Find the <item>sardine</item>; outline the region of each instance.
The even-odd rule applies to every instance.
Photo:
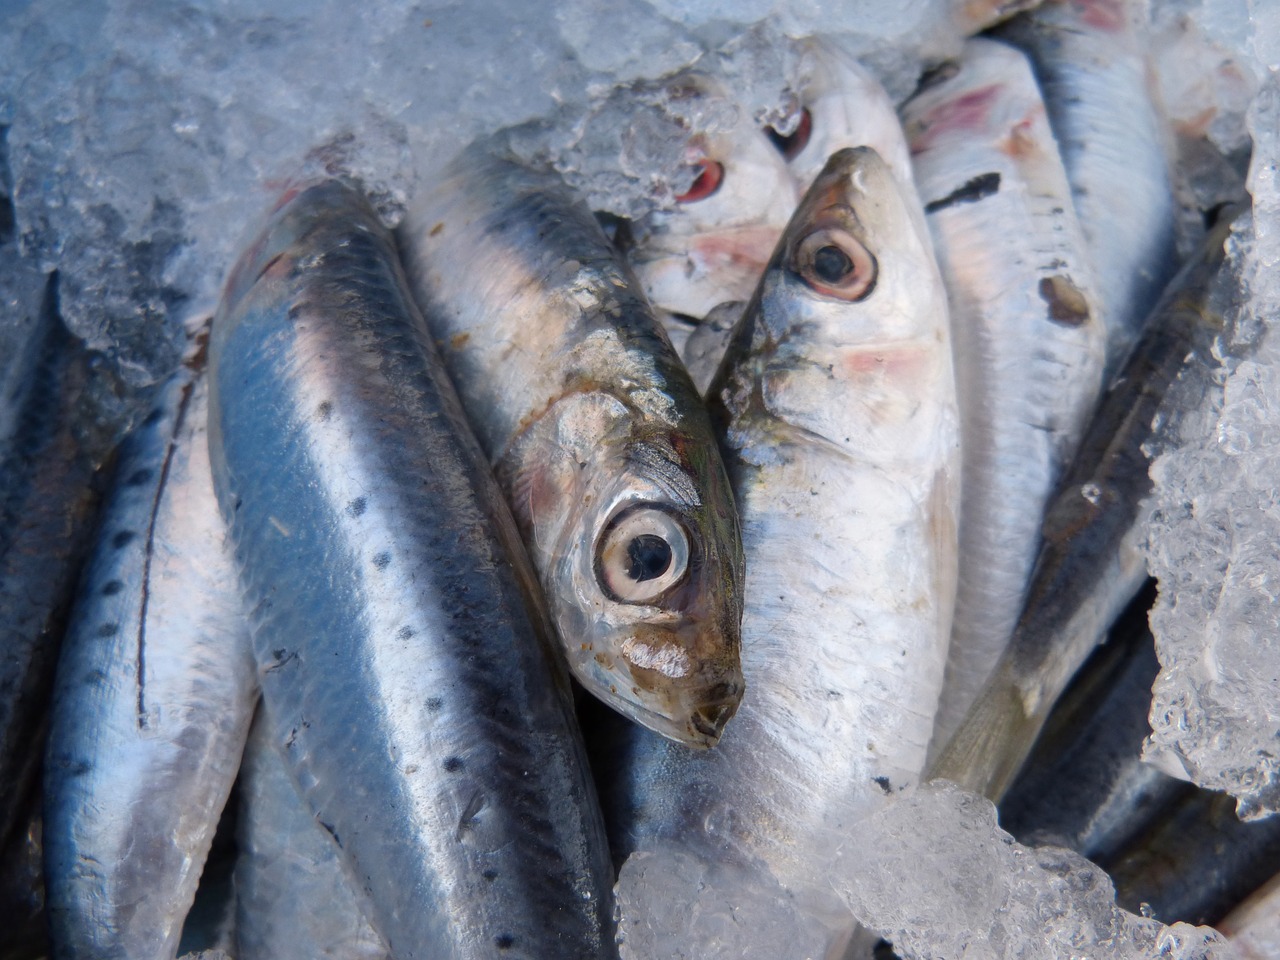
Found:
[[[1244,960],[1277,960],[1280,956],[1280,874],[1277,874],[1235,909],[1218,924],[1218,929],[1230,938]]]
[[[854,921],[833,893],[831,873],[850,826],[920,778],[941,682],[955,581],[958,433],[945,295],[930,248],[888,166],[869,148],[837,152],[802,202],[734,336],[710,398],[742,512],[747,568],[744,655],[750,693],[716,751],[699,755],[639,734],[616,747],[622,762],[614,812],[615,856],[629,855],[617,887],[628,942],[686,897],[735,930],[717,946],[729,957],[739,941],[765,956],[787,910],[796,913],[807,938],[823,930],[823,951],[839,947]],[[666,882],[644,878],[662,860],[701,863]],[[805,956],[799,941],[781,948],[789,956]]]
[[[1081,669],[1052,712],[1028,762],[1000,804],[1000,825],[1025,844],[1066,846],[1095,862],[1117,855],[1120,849],[1177,803],[1192,787],[1141,761],[1142,742],[1150,730],[1147,718],[1152,686],[1159,666],[1146,620],[1155,590],[1143,589],[1107,639]]]
[[[583,687],[628,717],[684,744],[712,746],[744,694],[739,656],[742,562],[736,509],[701,399],[662,333],[638,285],[585,208],[556,176],[517,165],[480,142],[463,153],[436,187],[416,202],[401,230],[416,294],[480,441],[506,494],[546,593],[568,663]]]
[[[270,734],[271,722],[260,711],[248,736],[239,788],[241,807],[237,833],[239,851],[235,871],[237,960],[388,960],[387,946],[369,924],[367,899],[354,888],[337,841],[316,819],[302,796]]]
[[[558,671],[526,555],[406,285],[393,240],[361,196],[335,180],[290,190],[231,273],[214,324],[211,345],[210,450],[219,502],[231,532],[246,597],[270,734],[315,815],[342,849],[359,888],[369,894],[373,925],[396,958],[604,958],[613,956],[609,858],[563,671]]]
[[[1118,904],[1134,912],[1146,905],[1145,911],[1166,923],[1178,920],[1216,925],[1228,912],[1273,875],[1280,860],[1280,817],[1241,822],[1235,812],[1235,797],[1191,787],[1176,805],[1116,856],[1101,859],[1098,865],[1109,873],[1115,885]]]
[[[1141,16],[1139,0],[1047,0],[1032,11],[1011,20],[997,34],[1030,53],[1072,188],[1074,203],[1088,248],[1108,338],[1106,378],[1118,370],[1140,333],[1141,325],[1178,267],[1175,226],[1176,210],[1166,148],[1171,136],[1154,98],[1155,87],[1137,21]]]
[[[629,259],[647,295],[657,310],[700,320],[721,303],[748,300],[799,198],[787,172],[787,163],[744,110],[729,102],[732,123],[695,136],[688,145],[688,160],[696,175],[690,189],[676,197],[675,209],[655,211],[635,224]],[[692,73],[671,82],[672,96],[729,101],[729,95],[708,77]]]
[[[1181,392],[1207,388],[1217,364],[1212,358],[1213,342],[1223,329],[1223,314],[1210,288],[1223,263],[1227,225],[1224,221],[1209,237],[1200,254],[1189,262],[1172,283],[1145,326],[1143,336],[1098,408],[1074,461],[1046,510],[1040,550],[1025,606],[1004,655],[950,742],[931,766],[931,776],[945,778],[998,802],[1020,769],[1053,706],[1066,685],[1146,579],[1146,563],[1139,548],[1141,503],[1151,489],[1145,445],[1150,441],[1175,380]]]
[[[7,846],[0,850],[0,915],[6,919],[0,931],[0,956],[7,960],[44,960],[51,955],[45,906],[41,810],[42,800],[39,791],[32,791],[24,817],[19,822],[20,828],[14,830]]]
[[[202,344],[161,391],[154,407],[122,451],[92,560],[82,582],[58,667],[45,774],[45,858],[50,922],[56,958],[173,958],[220,815],[234,782],[257,690],[245,616],[225,529],[213,492],[206,435],[207,385]]]
[[[57,313],[56,276],[50,276],[26,352],[31,361],[6,388],[5,402],[16,406],[0,455],[0,610],[5,611],[0,628],[0,850],[24,827],[25,811],[37,786],[47,727],[48,703],[58,651],[81,564],[89,546],[101,493],[101,468],[108,457],[111,431],[86,424],[87,390],[92,362],[88,351],[66,328]]]
[[[953,67],[903,107],[903,120],[911,142],[915,172],[950,301],[957,384],[963,427],[963,488],[960,516],[960,575],[950,652],[933,744],[935,754],[949,740],[994,667],[1017,622],[1037,552],[1044,507],[1076,449],[1101,391],[1106,335],[1098,310],[1083,240],[1072,206],[1070,190],[1029,64],[1019,51],[994,41],[971,40]]]
[[[795,130],[786,137],[773,134],[776,145],[787,159],[790,172],[801,192],[808,190],[831,156],[840,149],[864,146],[873,148],[894,173],[900,187],[909,197],[914,191],[912,165],[908,147],[893,103],[877,79],[833,41],[816,37],[803,40],[803,75],[797,95],[801,116]]]

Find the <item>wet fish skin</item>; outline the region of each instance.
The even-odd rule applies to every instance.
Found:
[[[1280,875],[1276,875],[1232,910],[1230,914],[1216,925],[1221,932],[1230,938],[1245,960],[1272,960],[1280,954]]]
[[[1143,40],[1136,26],[1141,7],[1137,0],[1049,0],[1002,26],[996,35],[1027,51],[1033,62],[1071,185],[1076,210],[1088,247],[1108,335],[1106,379],[1118,372],[1149,314],[1179,266],[1176,244],[1176,211],[1167,150],[1171,134],[1157,104]]]
[[[673,885],[669,898],[696,897],[703,910],[728,909],[747,939],[772,926],[772,911],[796,907],[806,930],[824,929],[831,949],[849,935],[853,920],[831,889],[831,871],[848,826],[915,781],[922,769],[942,675],[955,575],[954,484],[958,477],[958,432],[943,289],[930,249],[889,169],[871,149],[838,151],[798,209],[730,345],[710,396],[742,514],[747,564],[744,658],[750,693],[716,750],[697,755],[638,731],[611,743],[609,811],[615,856],[632,855],[620,872],[619,896],[625,920],[643,925],[656,905],[623,899],[624,883],[654,855],[698,856],[709,870],[696,891]],[[868,286],[845,297],[817,290],[811,263],[825,243],[849,251]],[[739,903],[749,895],[758,899],[746,910]]]
[[[673,97],[725,101],[736,114],[735,122],[693,138],[688,148],[689,162],[702,172],[699,177],[719,177],[718,186],[705,194],[707,180],[700,180],[669,210],[657,210],[635,224],[629,260],[649,299],[658,310],[700,320],[723,302],[748,300],[798,200],[786,162],[746,112],[731,101],[730,94],[711,78],[697,73],[680,76],[670,82]]]
[[[371,921],[397,958],[563,957],[569,960],[613,957],[609,866],[600,817],[568,701],[567,680],[555,669],[530,570],[511,521],[407,289],[393,241],[362,197],[336,181],[291,190],[234,269],[212,330],[210,446],[219,501],[230,526],[247,598],[270,733],[318,820],[331,832],[372,905]]]
[[[1146,903],[1154,916],[1163,922],[1178,920],[1215,925],[1234,907],[1271,877],[1280,861],[1280,818],[1241,822],[1235,812],[1235,799],[1228,795],[1190,787],[1175,806],[1114,856],[1101,859],[1098,864],[1112,876],[1119,906],[1137,912]]]
[[[909,148],[893,103],[877,79],[833,40],[811,36],[802,42],[804,51],[804,77],[798,95],[799,103],[809,114],[811,132],[806,143],[788,159],[788,168],[801,194],[809,188],[834,153],[841,149],[865,146],[873,148],[892,169],[901,189],[910,196],[915,190]]]
[[[634,279],[587,210],[555,175],[505,160],[491,143],[481,141],[463,153],[433,190],[415,202],[400,231],[413,288],[481,443],[509,501],[549,603],[568,665],[585,688],[633,720],[687,745],[713,746],[744,695],[739,654],[742,564],[737,512],[702,402]],[[641,564],[646,544],[666,552],[667,566]]]
[[[1096,862],[1112,857],[1138,833],[1163,816],[1192,788],[1140,760],[1142,743],[1150,729],[1147,718],[1151,687],[1159,667],[1146,617],[1154,596],[1153,581],[1137,595],[1102,646],[1086,662],[1056,705],[1026,765],[1000,804],[1000,825],[1025,844],[1065,846]]]
[[[28,351],[34,362],[21,373],[26,383],[6,398],[20,408],[10,418],[6,445],[0,451],[0,610],[6,611],[0,629],[0,848],[12,841],[15,831],[22,829],[24,809],[37,785],[47,727],[48,703],[58,651],[81,564],[90,544],[111,444],[106,430],[82,429],[92,360],[88,350],[67,330],[57,313],[57,275],[50,276]]]
[[[41,797],[37,789],[29,798],[25,815],[19,822],[23,828],[14,830],[8,846],[0,851],[0,916],[5,917],[6,923],[0,931],[0,957],[4,960],[43,960],[51,955],[45,909],[41,807]]]
[[[248,735],[239,789],[241,805],[237,834],[239,852],[235,869],[236,921],[236,957],[240,960],[388,960],[387,946],[368,923],[368,902],[353,886],[339,848],[332,835],[320,825],[300,793],[270,735],[270,723],[261,711]]]
[[[123,447],[92,560],[83,579],[58,666],[44,783],[45,868],[55,958],[174,958],[219,817],[234,782],[257,688],[239,585],[213,490],[205,428],[207,393],[201,348],[162,389],[152,411]]]
[[[995,41],[970,40],[945,77],[940,76],[902,107],[917,179],[949,298],[963,436],[963,491],[960,515],[960,577],[948,663],[932,750],[936,754],[951,737],[996,664],[1018,620],[1038,549],[1043,510],[1076,449],[1101,392],[1106,339],[1083,237],[1072,206],[1071,192],[1030,66],[1022,52]]]
[[[1059,694],[1147,578],[1146,566],[1138,544],[1141,501],[1152,489],[1144,446],[1154,436],[1154,422],[1176,381],[1180,390],[1205,389],[1217,365],[1212,359],[1213,342],[1223,329],[1223,317],[1210,288],[1222,265],[1229,215],[1207,238],[1200,254],[1185,265],[1149,318],[1142,337],[1099,405],[1075,459],[1045,513],[1042,544],[1026,602],[1014,634],[997,667],[949,744],[931,765],[930,777],[944,778],[999,802],[1024,762]]]

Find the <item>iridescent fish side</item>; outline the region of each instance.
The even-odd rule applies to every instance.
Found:
[[[853,917],[834,893],[832,877],[851,826],[920,779],[941,684],[955,588],[958,430],[945,295],[929,243],[889,167],[869,147],[837,152],[800,205],[730,345],[711,398],[742,515],[747,565],[744,658],[750,693],[716,751],[695,755],[637,732],[613,745],[620,769],[609,807],[616,857],[628,856],[617,887],[627,956],[674,956],[682,931],[655,929],[679,902],[695,902],[710,942],[703,956],[824,956],[852,932]]]
[[[152,411],[130,438],[119,460],[114,491],[105,511],[96,551],[83,581],[58,667],[45,772],[44,843],[50,926],[56,958],[173,959],[217,825],[235,779],[257,692],[246,618],[226,532],[213,491],[206,435],[207,383],[204,372],[205,333],[176,375],[163,387]]]
[[[545,592],[569,667],[587,690],[630,718],[680,742],[703,748],[715,744],[744,694],[739,654],[742,566],[740,535],[734,502],[701,398],[676,356],[633,276],[586,209],[555,174],[520,166],[481,142],[462,153],[439,183],[415,203],[401,229],[414,290],[482,445],[509,500]]]
[[[1080,449],[1046,508],[1040,549],[1024,607],[1007,648],[951,740],[931,764],[930,773],[999,802],[1025,761],[1053,706],[1073,676],[1147,578],[1146,558],[1139,549],[1141,505],[1152,489],[1146,448],[1157,436],[1158,418],[1171,412],[1170,404],[1203,395],[1217,374],[1213,343],[1224,327],[1222,305],[1214,285],[1222,269],[1229,216],[1225,216],[1198,253],[1175,278],[1146,323],[1143,334],[1086,428]]]
[[[960,575],[946,679],[934,738],[934,753],[949,740],[996,664],[1017,623],[1037,553],[1044,507],[1074,454],[1101,390],[1106,338],[1082,234],[1072,206],[1070,189],[1030,66],[1022,52],[995,41],[970,40],[959,60],[936,72],[934,81],[903,106],[903,119],[911,141],[916,175],[950,302],[957,384],[963,427],[963,490],[960,514]]]
[[[1175,231],[1176,210],[1167,150],[1171,135],[1155,100],[1154,83],[1139,25],[1145,8],[1138,0],[1047,0],[1032,11],[1012,19],[997,35],[1029,52],[1061,152],[1090,259],[1108,340],[1105,380],[1118,371],[1139,335],[1142,325],[1178,266]]]
[[[363,198],[337,181],[290,190],[232,272],[211,335],[210,449],[220,506],[231,530],[250,615],[269,732],[317,819],[334,836],[358,888],[369,895],[371,922],[396,958],[605,960],[614,956],[609,865],[601,818],[572,711],[567,678],[557,663],[519,536],[408,291],[393,240]]]
[[[315,817],[301,793],[271,735],[271,724],[261,710],[249,733],[238,790],[240,801],[235,878],[237,960],[390,960],[386,945],[370,925],[368,899],[356,891],[336,839]]]

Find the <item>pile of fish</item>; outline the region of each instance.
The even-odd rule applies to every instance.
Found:
[[[1138,763],[1153,670],[1139,533],[1150,442],[1171,401],[1209,389],[1233,279],[1229,236],[1249,229],[1239,206],[1201,209],[1181,195],[1133,11],[1124,0],[1054,0],[970,41],[899,106],[835,43],[805,40],[806,79],[788,115],[766,126],[747,113],[688,144],[689,183],[669,207],[632,222],[595,215],[554,168],[519,155],[517,130],[475,142],[417,196],[393,234],[351,178],[301,179],[286,188],[229,273],[216,315],[192,319],[183,362],[121,447],[75,417],[92,359],[60,326],[56,284],[39,290],[2,383],[4,673],[0,678],[0,913],[13,917],[0,957],[209,958],[868,958],[892,947],[903,956],[1231,957],[1217,922],[1252,956],[1280,958],[1273,821],[1242,825],[1217,799]],[[992,855],[1015,860],[1024,887],[979,891],[953,864]],[[713,77],[689,72],[668,81],[673,98],[732,99]],[[1068,846],[1114,873],[1122,911],[1098,870],[1066,849],[1027,849],[996,829],[992,800],[1021,840]],[[942,918],[927,882],[944,885],[959,911]],[[1213,869],[1189,858],[1195,849],[1220,852]]]

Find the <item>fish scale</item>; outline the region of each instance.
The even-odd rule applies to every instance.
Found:
[[[231,525],[252,619],[271,731],[317,818],[333,836],[373,904],[372,920],[396,957],[610,957],[608,854],[562,677],[555,671],[514,529],[408,295],[391,240],[362,200],[332,181],[302,191],[275,214],[262,239],[238,266],[214,326],[211,442],[220,500]]]
[[[933,749],[937,752],[952,735],[995,665],[1016,624],[1040,539],[1040,519],[1049,495],[1078,444],[1101,389],[1106,334],[1068,184],[1029,63],[1021,52],[991,40],[970,40],[948,76],[927,87],[903,107],[904,125],[911,140],[916,175],[951,305],[957,384],[962,416],[964,477],[960,525],[961,564],[951,645]]]
[[[167,960],[174,956],[221,811],[232,788],[257,691],[236,577],[213,490],[205,435],[206,383],[198,347],[160,392],[153,410],[124,445],[97,549],[81,586],[59,664],[45,772],[45,868],[54,956]]]
[[[833,889],[840,852],[856,822],[920,779],[942,677],[954,589],[958,429],[943,289],[913,196],[900,190],[889,166],[869,147],[837,152],[800,205],[734,335],[710,395],[742,517],[748,576],[743,626],[744,668],[751,693],[715,750],[700,756],[635,732],[596,749],[619,754],[606,803],[617,857],[628,857],[619,874],[618,897],[630,957],[673,953],[674,938],[640,941],[634,932],[653,926],[683,899],[696,900],[707,925],[704,957],[824,956],[850,936],[854,920]],[[874,269],[868,290],[854,298],[821,293],[802,274],[800,250],[815,237],[843,250],[861,248]],[[675,873],[646,881],[660,866]]]
[[[413,288],[480,441],[502,485],[537,570],[570,668],[586,689],[635,721],[691,746],[714,746],[743,695],[739,653],[741,554],[736,512],[704,407],[634,278],[589,212],[554,172],[524,166],[503,154],[501,142],[481,141],[462,152],[437,185],[417,200],[400,229]],[[635,559],[657,543],[664,552],[651,570]]]

